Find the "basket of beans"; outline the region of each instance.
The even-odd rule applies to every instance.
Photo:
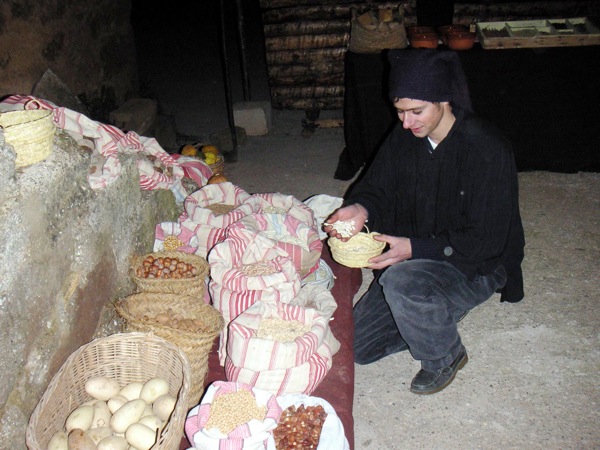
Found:
[[[191,366],[191,385],[188,408],[196,405],[204,388],[205,377],[208,372],[208,356],[211,350],[215,339],[224,328],[224,320],[222,314],[213,307],[192,297],[183,295],[160,293],[137,293],[116,301],[115,309],[125,323],[125,331],[151,333],[164,339],[174,344],[184,352]]]
[[[129,274],[137,287],[138,292],[167,293],[185,295],[203,299],[206,289],[206,278],[209,273],[209,264],[205,259],[197,255],[178,251],[157,252],[135,257]]]

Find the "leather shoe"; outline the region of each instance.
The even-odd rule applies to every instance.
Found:
[[[442,390],[452,382],[457,372],[467,364],[468,358],[464,345],[455,360],[448,366],[435,371],[429,371],[422,369],[415,376],[412,381],[410,389],[412,393],[423,395],[433,394]]]

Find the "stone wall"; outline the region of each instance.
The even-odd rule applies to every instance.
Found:
[[[25,449],[25,433],[30,415],[44,392],[51,378],[69,355],[81,345],[96,337],[120,331],[111,306],[114,300],[132,293],[134,286],[127,276],[131,255],[152,251],[156,222],[176,220],[180,211],[170,190],[140,191],[139,174],[132,156],[122,156],[123,172],[116,181],[103,190],[92,190],[88,182],[87,176],[91,153],[62,131],[55,138],[53,152],[45,161],[15,171],[13,151],[4,143],[0,132],[0,448]]]
[[[133,32],[130,22],[131,10],[131,0],[104,0],[91,2],[87,0],[4,0],[0,2],[0,97],[12,94],[32,94],[36,84],[48,70],[52,71],[83,103],[91,113],[92,118],[106,122],[110,111],[130,98],[137,96],[138,81],[135,46]]]

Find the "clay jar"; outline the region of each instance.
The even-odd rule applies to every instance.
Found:
[[[439,39],[437,33],[418,33],[420,34],[415,34],[408,37],[411,47],[416,48],[429,48],[433,49],[437,48]]]
[[[440,38],[442,42],[442,44],[447,45],[447,34],[450,32],[459,31],[464,32],[469,31],[465,25],[457,24],[453,24],[449,25],[445,25],[437,28]]]
[[[466,50],[470,49],[474,46],[475,38],[475,33],[467,31],[450,31],[447,35],[447,44],[450,49],[455,50]]]

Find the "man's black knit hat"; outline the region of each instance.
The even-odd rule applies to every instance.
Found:
[[[390,77],[390,99],[407,98],[431,102],[450,102],[454,105],[467,111],[472,111],[472,106],[466,78],[459,58],[456,52],[448,50],[426,49],[395,49],[389,51],[388,58],[391,66]]]

